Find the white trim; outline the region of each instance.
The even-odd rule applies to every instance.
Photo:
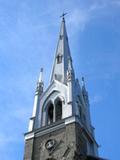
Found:
[[[32,120],[32,117],[29,121],[28,132],[32,131],[34,126],[34,116]]]
[[[69,119],[68,117],[65,121],[65,125],[72,123],[76,121],[76,118],[74,117],[70,117]]]
[[[33,132],[31,133],[27,133],[29,134],[25,135],[25,140],[27,140],[33,138],[34,138],[34,133]]]
[[[75,122],[78,122],[81,126],[82,128],[83,126],[78,117],[74,116],[70,117],[65,119],[65,125]]]

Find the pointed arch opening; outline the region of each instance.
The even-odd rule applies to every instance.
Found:
[[[60,53],[57,57],[57,64],[58,64],[62,63],[62,55]]]
[[[62,119],[62,102],[60,98],[57,98],[55,101],[55,120],[58,121]]]
[[[53,102],[50,102],[47,107],[47,123],[48,125],[52,123],[53,123],[54,115],[54,107],[52,103]]]

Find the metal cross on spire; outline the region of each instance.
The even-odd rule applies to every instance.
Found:
[[[63,19],[64,19],[65,15],[69,14],[68,13],[64,13],[63,11],[63,14],[59,17]]]

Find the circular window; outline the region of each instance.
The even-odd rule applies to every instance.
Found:
[[[54,147],[56,143],[57,142],[53,139],[51,139],[47,141],[45,145],[45,146],[47,150],[51,150],[53,147],[54,149]]]

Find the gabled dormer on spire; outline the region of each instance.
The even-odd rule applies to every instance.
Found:
[[[71,68],[73,73],[74,73],[72,64],[72,60],[69,47],[68,38],[66,30],[65,19],[63,15],[60,31],[59,38],[57,47],[56,52],[55,60],[54,61],[54,65],[52,70],[51,83],[54,80],[56,80],[65,84],[67,83],[67,73],[69,66],[69,61],[71,61]]]

